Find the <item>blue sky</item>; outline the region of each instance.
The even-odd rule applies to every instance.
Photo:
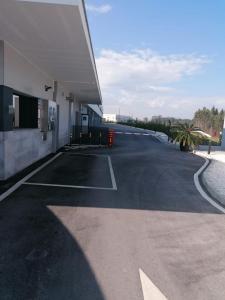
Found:
[[[102,1],[92,0],[86,0],[89,21],[103,96],[104,105],[106,113],[116,113],[120,110],[122,114],[129,114],[135,117],[149,117],[160,114],[165,116],[186,117],[192,117],[195,110],[204,106],[210,107],[214,105],[220,108],[225,107],[225,0],[141,0],[137,1],[119,0]]]

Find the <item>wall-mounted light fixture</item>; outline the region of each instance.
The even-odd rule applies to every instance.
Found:
[[[66,98],[67,101],[73,101],[74,99],[74,95],[71,93],[69,93],[69,94]]]
[[[53,88],[50,86],[45,85],[45,92],[47,92],[51,89]]]

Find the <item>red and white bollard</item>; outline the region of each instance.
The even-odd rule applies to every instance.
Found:
[[[108,137],[108,147],[111,148],[113,146],[115,133],[114,134],[114,130],[110,129],[109,128]]]

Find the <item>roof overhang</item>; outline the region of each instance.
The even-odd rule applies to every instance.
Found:
[[[0,0],[0,39],[4,40],[20,51],[26,57],[55,80],[63,84],[81,103],[102,104],[101,94],[95,62],[87,20],[84,4],[82,0],[16,0]]]

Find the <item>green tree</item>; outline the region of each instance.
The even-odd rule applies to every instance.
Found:
[[[186,123],[184,124],[178,124],[171,129],[171,130],[175,136],[175,142],[178,142],[180,145],[180,150],[183,151],[189,151],[190,149],[194,149],[198,144],[199,146],[202,136],[202,134],[196,130],[196,129],[192,123],[191,125]]]
[[[202,109],[200,109],[195,113],[193,121],[194,126],[199,128],[204,131],[213,136],[213,137],[218,139],[220,136],[220,132],[222,131],[224,119],[224,110],[219,111],[218,109],[213,106],[212,109],[208,109],[205,107]]]

